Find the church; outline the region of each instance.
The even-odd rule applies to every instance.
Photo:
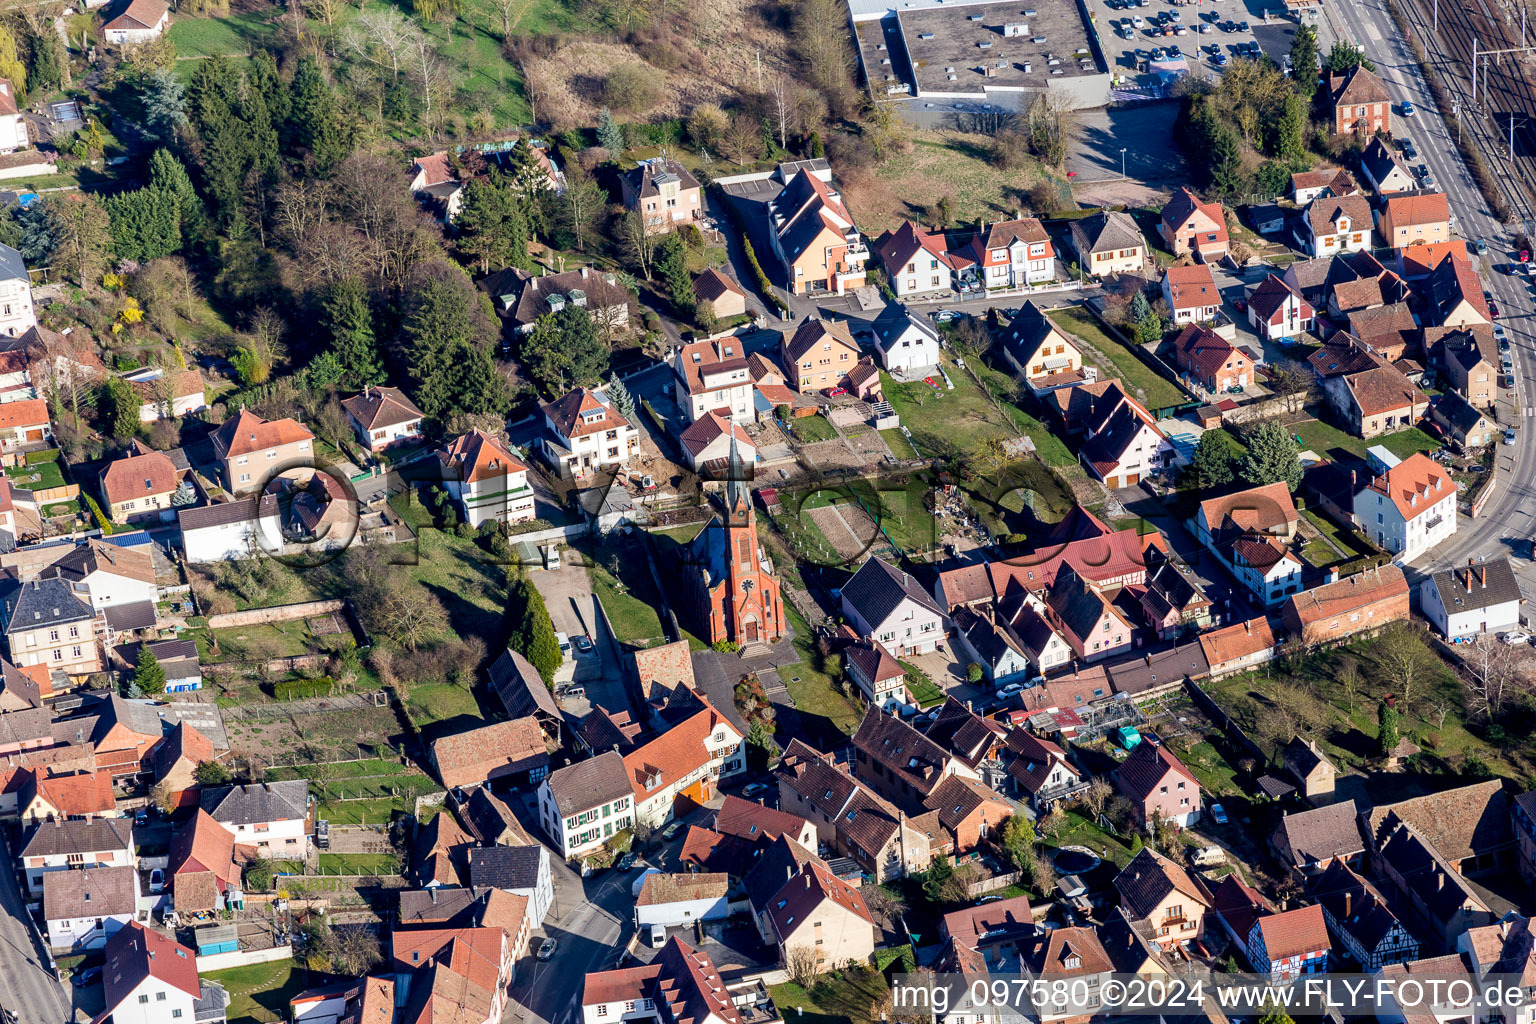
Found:
[[[711,644],[729,640],[740,645],[776,642],[786,631],[780,583],[772,573],[772,564],[758,542],[754,510],[740,455],[733,438],[724,503],[725,515],[716,514],[690,545],[684,573],[697,628]]]

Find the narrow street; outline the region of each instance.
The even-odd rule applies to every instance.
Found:
[[[5,966],[0,972],[0,1008],[17,1014],[17,1024],[61,1024],[72,1019],[70,993],[51,971],[49,957],[40,944],[40,936],[32,925],[17,884],[16,874],[8,868],[14,862],[7,842],[0,836],[0,851],[6,867],[0,871],[0,963]]]

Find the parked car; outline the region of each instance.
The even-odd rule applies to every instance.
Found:
[[[1230,59],[1224,54],[1218,53],[1210,59],[1214,65],[1218,67],[1224,67],[1228,65]]]
[[[1499,639],[1503,642],[1511,645],[1527,643],[1531,641],[1531,635],[1525,631],[1519,630],[1513,630],[1500,635]]]
[[[1210,805],[1209,809],[1213,819],[1217,824],[1224,825],[1228,823],[1228,817],[1224,809],[1220,803]]]
[[[632,851],[625,853],[620,859],[615,866],[618,871],[622,872],[626,872],[630,870],[634,867],[637,860],[636,854]]]
[[[937,323],[947,323],[955,319],[956,315],[954,311],[946,309],[941,309],[932,314],[932,319]]]
[[[744,798],[751,799],[767,792],[769,788],[765,783],[752,783],[743,788],[742,793]]]
[[[73,984],[78,986],[89,985],[100,979],[102,972],[102,967],[93,967],[84,971],[73,974],[71,979]]]
[[[1482,238],[1477,238],[1474,243],[1475,252],[1479,255],[1487,254],[1489,250],[1486,240]]]
[[[1504,431],[1503,438],[1503,444],[1513,446],[1516,442],[1516,431],[1512,428],[1508,428]]]
[[[664,840],[670,841],[674,839],[684,827],[684,823],[680,821],[674,821],[663,829],[661,833]]]
[[[1238,31],[1245,33],[1250,31],[1250,27],[1248,22],[1245,20],[1238,23]]]
[[[163,869],[156,868],[151,870],[150,874],[149,885],[151,893],[159,893],[163,891],[165,883],[165,874]]]
[[[537,952],[536,957],[539,961],[549,961],[553,956],[558,945],[558,940],[554,938],[547,938],[541,944]]]

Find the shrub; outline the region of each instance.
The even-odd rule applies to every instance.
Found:
[[[625,64],[613,70],[604,83],[602,90],[602,101],[612,109],[627,111],[643,111],[655,105],[661,99],[661,91],[658,77],[648,72],[643,66],[636,64]]]
[[[327,675],[312,679],[294,680],[276,683],[272,686],[274,698],[280,701],[303,699],[332,695],[335,685],[334,680]]]

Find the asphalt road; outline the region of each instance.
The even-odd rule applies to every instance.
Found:
[[[556,897],[543,927],[544,935],[558,940],[554,956],[547,962],[539,962],[532,953],[519,966],[503,1021],[536,1024],[571,1024],[579,1021],[582,983],[587,973],[616,967],[632,932],[633,899],[628,888],[637,874],[607,871],[584,881],[561,860],[552,856],[552,871]],[[536,953],[541,940],[536,934],[531,949]]]
[[[1514,354],[1517,408],[1505,401],[1498,412],[1501,423],[1515,422],[1520,432],[1519,444],[1497,446],[1495,458],[1500,476],[1499,488],[1478,519],[1461,518],[1456,535],[1414,564],[1417,569],[1431,570],[1466,564],[1469,559],[1511,556],[1528,593],[1536,593],[1536,566],[1531,561],[1531,540],[1536,521],[1536,447],[1526,435],[1536,429],[1536,379],[1529,374],[1536,365],[1536,330],[1531,293],[1525,279],[1508,276],[1491,268],[1512,261],[1512,241],[1503,225],[1492,216],[1464,164],[1409,51],[1380,0],[1357,0],[1347,4],[1325,6],[1327,17],[1337,20],[1338,34],[1359,40],[1395,98],[1412,100],[1419,113],[1410,118],[1394,118],[1394,135],[1412,137],[1423,163],[1428,164],[1458,220],[1458,233],[1470,241],[1483,237],[1491,248],[1481,267],[1483,283],[1498,303]]]
[[[19,1024],[62,1024],[71,1019],[71,1000],[64,986],[51,972],[47,953],[41,944],[41,938],[31,924],[10,866],[14,862],[4,837],[0,837],[0,913],[0,963],[5,966],[0,972],[0,1007],[15,1013]]]

